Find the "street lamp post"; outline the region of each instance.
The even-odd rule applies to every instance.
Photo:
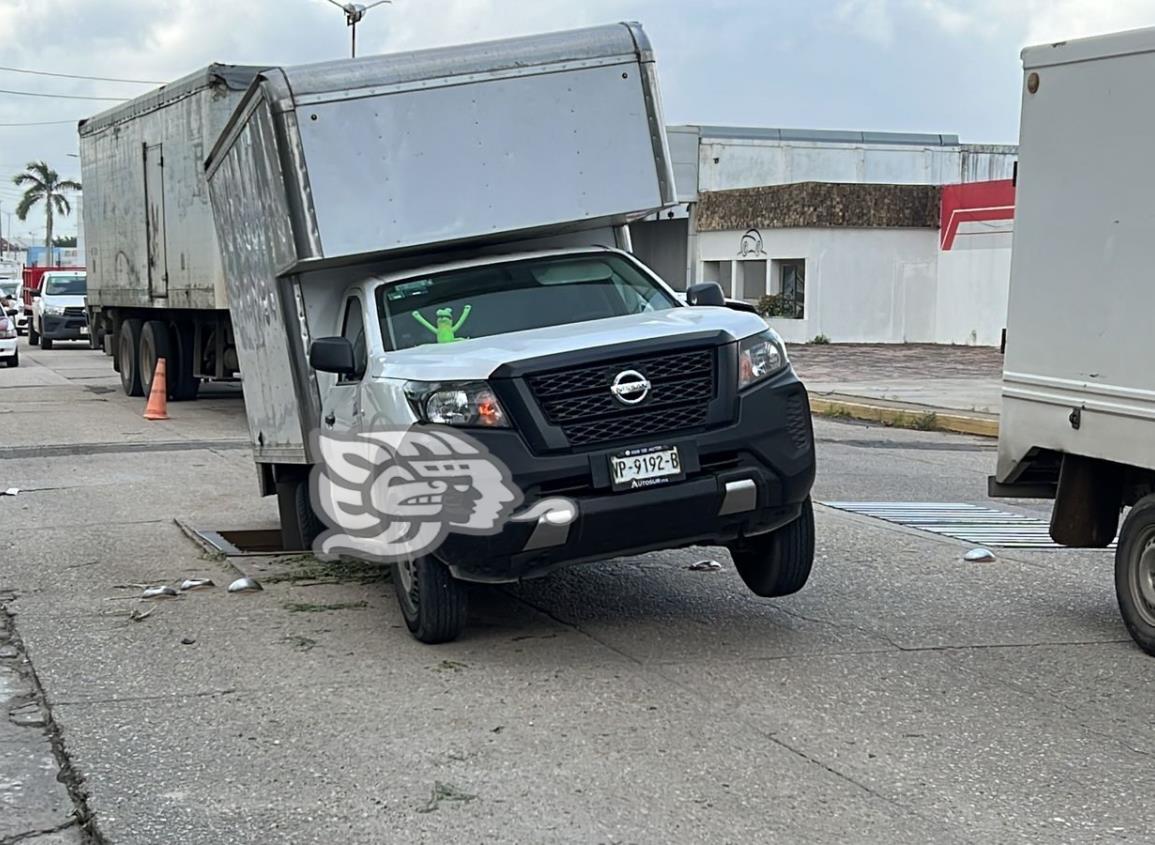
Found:
[[[329,2],[341,9],[345,13],[347,26],[351,29],[351,56],[356,58],[356,26],[364,17],[367,11],[379,5],[392,2],[392,0],[378,0],[367,5],[349,2],[343,4],[337,0],[329,0]]]

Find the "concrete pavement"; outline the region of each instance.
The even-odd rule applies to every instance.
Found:
[[[999,550],[995,564],[965,564],[962,543],[819,506],[816,572],[801,594],[772,602],[747,593],[722,549],[689,549],[585,566],[512,588],[473,588],[470,627],[462,641],[431,649],[406,633],[389,584],[374,567],[327,570],[307,558],[248,557],[237,562],[263,579],[264,592],[231,595],[219,587],[165,602],[138,602],[134,585],[201,576],[226,584],[232,568],[188,541],[172,520],[210,528],[274,525],[275,507],[257,496],[240,402],[229,396],[170,408],[170,422],[141,425],[142,402],[118,394],[105,358],[89,351],[28,351],[24,363],[49,389],[33,395],[0,383],[0,418],[21,420],[0,456],[0,484],[29,491],[0,501],[0,592],[41,684],[69,766],[78,774],[99,842],[892,842],[1148,841],[1155,824],[1149,703],[1155,690],[1155,665],[1127,640],[1114,603],[1109,552]],[[818,420],[820,500],[922,500],[982,502],[994,444],[980,439]],[[723,562],[722,572],[693,572],[687,566],[707,555]]]
[[[905,428],[931,428],[959,433],[996,436],[1001,397],[1002,355],[994,348],[916,344],[888,345],[826,344],[792,346],[789,351],[793,365],[808,386],[816,414],[884,423]]]

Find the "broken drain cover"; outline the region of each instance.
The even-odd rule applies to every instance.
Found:
[[[1052,549],[1063,548],[1051,540],[1049,533],[1049,520],[965,503],[890,502],[832,502],[822,503],[831,508],[880,519],[890,523],[920,530],[988,547],[1031,549]]]

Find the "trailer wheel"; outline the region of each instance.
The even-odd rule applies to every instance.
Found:
[[[192,325],[171,324],[170,345],[171,356],[168,360],[168,380],[169,398],[175,401],[192,401],[196,399],[201,381],[193,375],[194,369],[193,351],[194,343],[194,331]]]
[[[140,378],[143,395],[149,395],[156,368],[157,361],[162,358],[166,359],[166,381],[169,377],[167,373],[170,360],[170,342],[168,326],[165,322],[158,320],[147,320],[142,326],[139,343],[139,356]]]
[[[117,352],[116,361],[124,393],[131,397],[139,397],[144,395],[140,374],[139,345],[142,328],[142,321],[136,317],[123,320],[117,335]]]
[[[392,567],[392,581],[404,619],[409,630],[418,641],[428,644],[444,643],[456,639],[464,629],[467,616],[467,587],[463,582],[455,578],[444,564],[429,555],[412,562],[395,563]]]
[[[1115,588],[1120,611],[1127,629],[1137,644],[1147,653],[1155,656],[1155,496],[1147,496],[1139,501],[1124,520],[1116,551],[1115,568]]]
[[[730,550],[736,569],[748,588],[758,596],[767,597],[785,596],[799,591],[806,583],[811,572],[814,555],[814,523],[812,503],[809,496],[803,504],[799,518],[773,532],[744,539],[731,545]]]

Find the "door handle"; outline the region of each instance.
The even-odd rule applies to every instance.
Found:
[[[332,427],[335,423],[336,420],[335,415],[332,411],[329,411],[324,418],[324,422],[327,426]]]

